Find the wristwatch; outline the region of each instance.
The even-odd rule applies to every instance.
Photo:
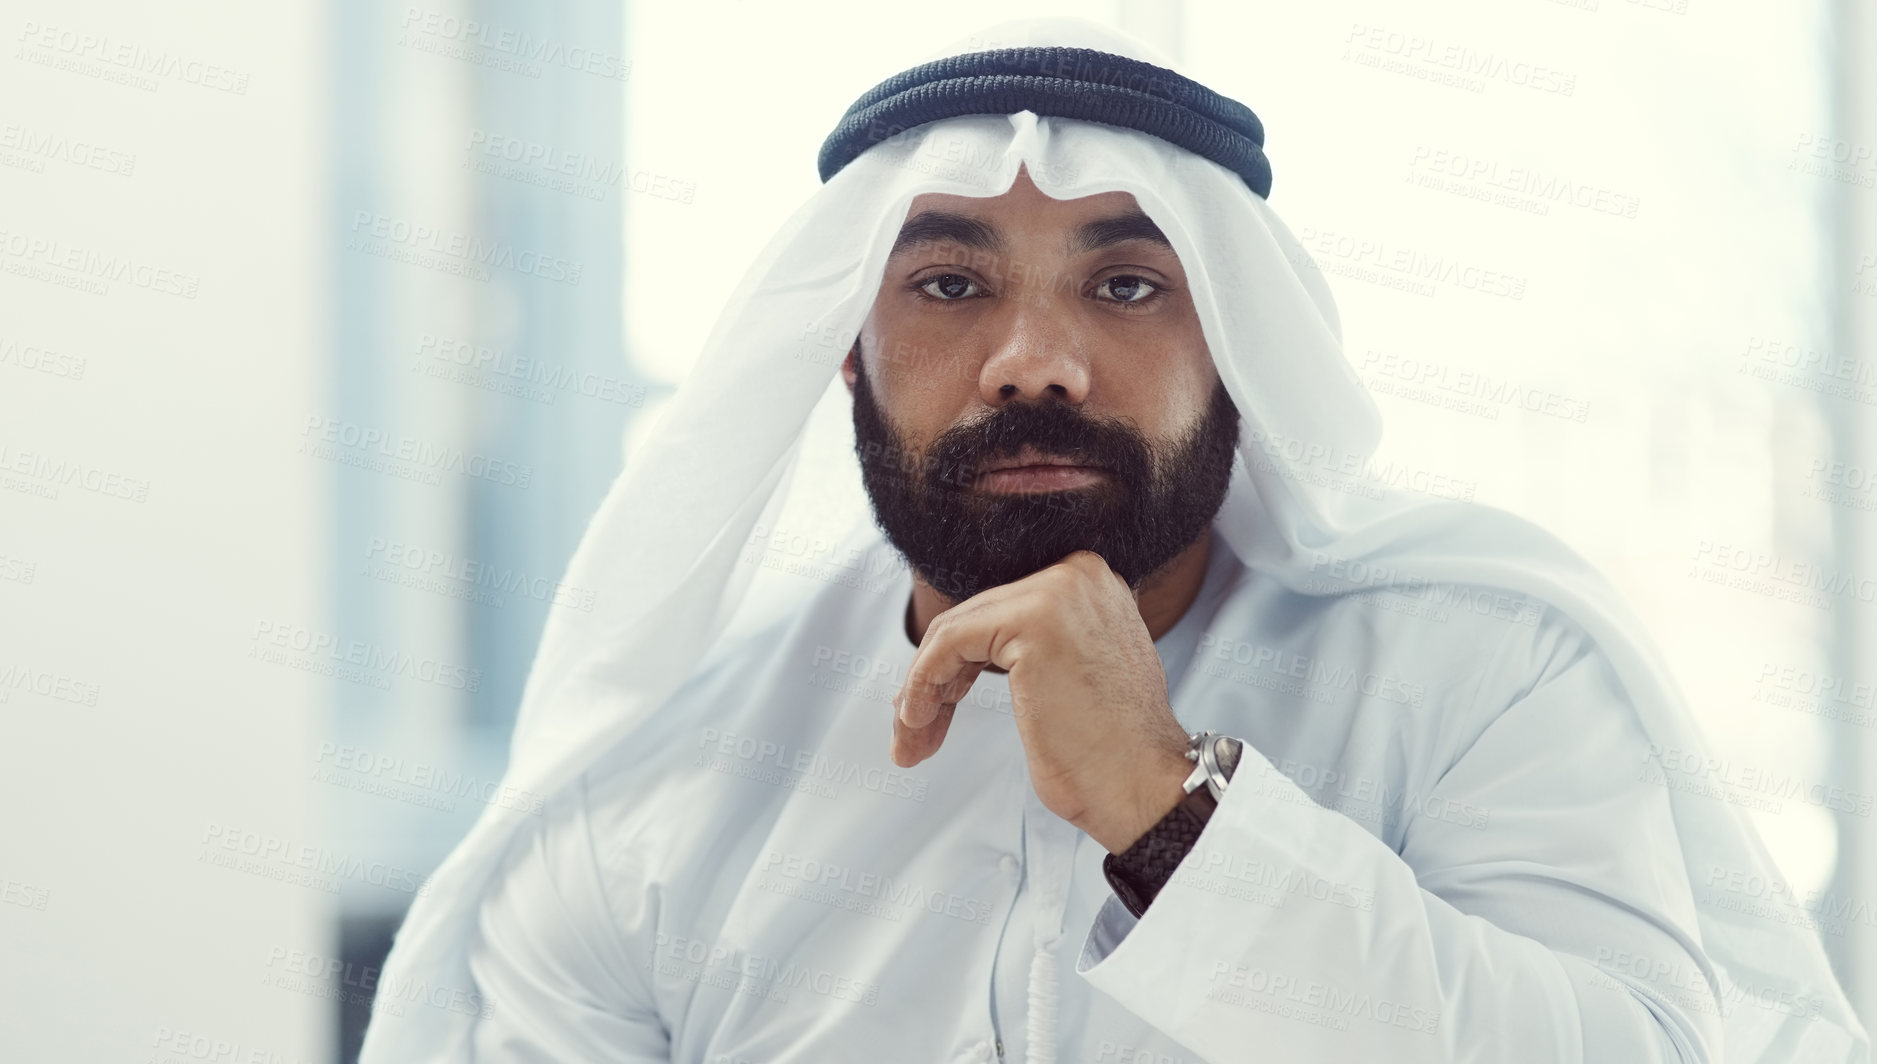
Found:
[[[1183,783],[1184,798],[1125,852],[1104,857],[1103,873],[1117,896],[1135,917],[1140,918],[1193,846],[1220,801],[1243,752],[1243,740],[1206,731],[1190,734],[1186,756],[1195,766]]]

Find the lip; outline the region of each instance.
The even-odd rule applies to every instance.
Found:
[[[1087,486],[1109,475],[1105,469],[1076,463],[1026,446],[1013,456],[987,461],[979,469],[975,484],[977,490],[998,493],[1061,490]]]
[[[977,469],[980,475],[1007,470],[1027,468],[1048,468],[1095,469],[1099,468],[1074,462],[1059,456],[1046,454],[1033,447],[1025,445],[1014,456],[986,461]]]

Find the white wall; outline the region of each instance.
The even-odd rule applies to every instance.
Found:
[[[332,881],[361,872],[308,833],[309,759],[322,676],[251,655],[271,643],[258,632],[320,633],[324,463],[299,452],[305,416],[321,407],[324,285],[322,19],[314,6],[28,2],[7,4],[0,26],[0,603],[0,1031],[6,1060],[324,1061],[330,1053],[329,1004],[285,969],[292,952],[325,953]],[[305,873],[311,886],[273,877]],[[283,651],[301,666],[321,659]]]

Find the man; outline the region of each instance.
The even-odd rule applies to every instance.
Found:
[[[1251,112],[1158,65],[1134,42],[1080,22],[1042,19],[986,31],[1003,45],[912,69],[862,97],[822,151],[823,189],[758,261],[647,450],[628,465],[571,566],[605,607],[549,626],[518,722],[510,782],[553,795],[539,819],[491,809],[413,909],[384,975],[479,994],[483,1007],[376,1018],[363,1060],[852,1061],[1864,1061],[1868,1042],[1805,932],[1713,901],[1713,874],[1769,875],[1765,853],[1727,806],[1664,784],[1662,749],[1699,750],[1699,738],[1616,596],[1560,545],[1503,513],[1368,490],[1372,414],[1338,352],[1333,304],[1263,199],[1271,178]],[[815,356],[828,337],[840,344],[859,477],[883,539],[843,525],[840,508],[798,483],[829,361]]]

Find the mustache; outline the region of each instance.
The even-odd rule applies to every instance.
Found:
[[[898,431],[875,400],[861,367],[855,377],[853,412],[856,456],[877,524],[917,574],[955,603],[1040,570],[1074,550],[1095,550],[1135,589],[1205,531],[1228,491],[1239,427],[1238,413],[1221,381],[1199,423],[1178,439],[1150,441],[1133,418],[1089,414],[1051,390],[1037,399],[977,411],[939,433],[923,448]],[[998,460],[1018,457],[1023,447],[1109,471],[1094,484],[1072,489],[1024,493],[970,491],[974,471]]]
[[[1151,470],[1151,450],[1147,440],[1132,423],[1118,418],[1086,415],[1062,399],[1037,403],[1012,403],[967,423],[956,425],[942,432],[926,450],[928,472],[936,483],[959,489],[970,488],[982,466],[993,460],[1014,458],[1026,447],[1078,464],[1106,470],[1124,485],[1142,484]]]

